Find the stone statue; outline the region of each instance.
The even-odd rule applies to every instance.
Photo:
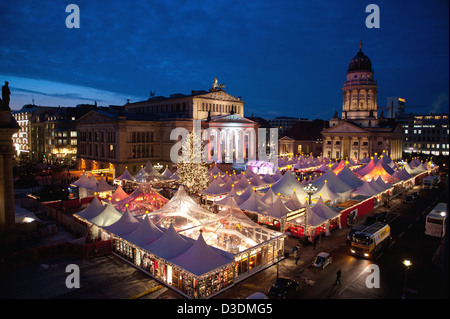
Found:
[[[1,109],[8,110],[10,110],[9,104],[10,100],[10,95],[11,93],[8,85],[10,84],[6,81],[5,80],[5,84],[2,88],[2,98]]]

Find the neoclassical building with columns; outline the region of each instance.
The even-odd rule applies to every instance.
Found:
[[[366,156],[371,156],[385,154],[389,155],[394,161],[402,158],[402,151],[403,130],[400,124],[394,120],[384,118],[383,112],[378,117],[377,98],[378,85],[374,78],[374,72],[371,61],[362,51],[362,47],[360,43],[360,49],[350,62],[347,71],[346,79],[342,88],[343,94],[342,112],[339,118],[337,111],[329,123],[329,128],[322,131],[323,147],[323,155],[338,159],[352,158],[361,159]]]
[[[175,165],[170,155],[172,147],[181,139],[175,140],[171,139],[171,132],[176,128],[186,128],[189,132],[193,130],[194,121],[198,121],[202,130],[211,134],[203,139],[210,145],[215,145],[214,149],[208,149],[209,153],[208,160],[213,160],[213,155],[218,156],[217,162],[235,162],[240,156],[247,160],[255,156],[254,146],[258,140],[257,134],[258,124],[244,117],[244,101],[225,92],[222,86],[218,85],[216,78],[210,91],[192,91],[189,95],[179,94],[173,94],[168,97],[158,96],[151,96],[148,100],[125,104],[124,106],[95,109],[86,114],[77,121],[77,161],[79,170],[93,171],[100,170],[110,177],[118,176],[128,169],[131,174],[136,174],[149,160],[155,165],[159,164],[163,167]]]

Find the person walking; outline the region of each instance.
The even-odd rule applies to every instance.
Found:
[[[336,274],[336,279],[335,284],[337,284],[341,285],[341,281],[340,280],[342,271],[341,273],[341,269],[339,269]]]
[[[297,249],[294,251],[294,255],[295,263],[297,266],[299,259],[299,249]]]

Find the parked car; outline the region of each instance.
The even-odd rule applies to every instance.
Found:
[[[414,202],[414,197],[412,196],[408,196],[404,201],[404,203],[411,204],[415,203]]]
[[[418,199],[420,197],[419,192],[415,192],[412,194],[411,195],[414,199]]]
[[[268,293],[269,298],[274,299],[284,299],[288,298],[292,296],[296,293],[299,284],[294,280],[290,278],[284,277],[278,277],[275,282],[270,289]]]
[[[329,253],[324,252],[320,252],[315,258],[312,264],[313,266],[317,268],[324,269],[324,268],[332,263],[332,258]]]
[[[247,297],[246,299],[268,299],[267,295],[261,292],[256,292],[252,294]]]
[[[387,211],[384,211],[376,213],[373,215],[376,221],[378,222],[385,223],[388,215],[390,213]]]

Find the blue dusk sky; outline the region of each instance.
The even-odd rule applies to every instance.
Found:
[[[148,1],[89,1],[81,0],[61,1],[7,0],[0,3],[0,85],[9,80],[11,92],[11,109],[18,109],[34,100],[36,105],[69,106],[97,101],[99,105],[118,105],[148,99],[151,90],[164,97],[176,93],[190,94],[191,90],[209,90],[215,77],[226,86],[225,91],[245,101],[245,114],[271,118],[282,116],[329,119],[335,111],[342,111],[342,88],[349,62],[359,49],[359,44],[362,39],[362,51],[371,59],[378,84],[378,107],[385,107],[387,96],[399,96],[406,99],[406,111],[416,113],[449,112],[449,0],[412,1],[344,0],[336,1],[272,0],[236,1],[232,0]],[[366,6],[371,3],[377,4],[380,10],[380,28],[366,28]],[[66,5],[76,3],[80,10],[80,28],[68,29],[65,24],[67,16]]]

